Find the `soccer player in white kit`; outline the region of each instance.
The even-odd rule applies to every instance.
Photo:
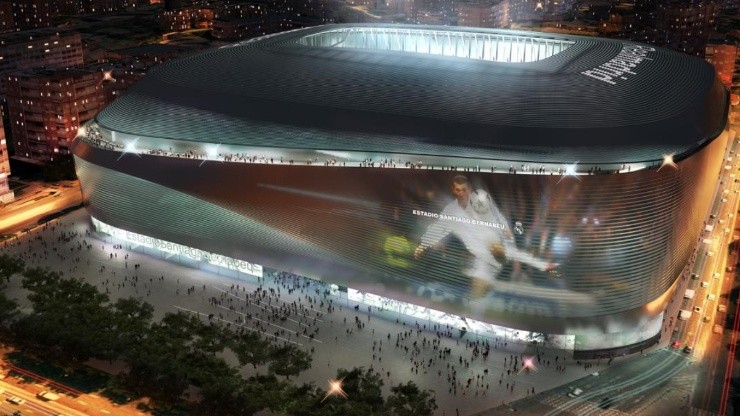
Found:
[[[543,271],[551,270],[558,265],[538,258],[517,248],[515,244],[507,223],[487,193],[481,189],[475,192],[475,199],[471,201],[472,188],[466,177],[458,174],[453,180],[452,191],[456,199],[448,204],[439,215],[456,218],[439,219],[429,226],[421,239],[421,244],[415,249],[414,256],[418,259],[428,248],[436,245],[449,234],[453,233],[462,241],[466,248],[474,257],[473,264],[465,272],[471,279],[471,299],[479,299],[488,293],[507,259],[522,262]]]

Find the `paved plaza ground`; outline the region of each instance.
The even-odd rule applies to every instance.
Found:
[[[392,385],[413,380],[420,388],[434,390],[439,408],[436,415],[471,415],[496,408],[508,412],[508,407],[501,406],[608,368],[605,360],[578,364],[564,352],[468,333],[461,339],[459,329],[433,328],[431,322],[418,322],[413,318],[374,308],[368,313],[368,308],[334,296],[319,296],[325,286],[305,280],[277,279],[271,275],[262,279],[205,265],[201,269],[179,265],[176,256],[166,259],[161,255],[150,255],[126,243],[92,233],[92,224],[85,210],[79,209],[58,220],[32,230],[6,242],[0,253],[23,256],[29,266],[41,266],[63,272],[64,276],[81,278],[109,294],[112,300],[134,296],[154,305],[156,320],[169,312],[185,311],[198,314],[205,321],[212,313],[213,319],[262,331],[278,343],[289,342],[313,353],[313,366],[298,377],[297,382],[312,382],[324,388],[339,368],[371,367],[383,376],[386,395]],[[304,313],[285,320],[271,319],[268,308],[300,301]],[[7,289],[8,297],[17,299],[27,313],[29,304],[18,279],[12,279]],[[259,286],[269,293],[273,288],[275,295],[269,297],[270,306],[246,302],[247,295],[255,292]],[[520,371],[522,357],[534,356],[536,347],[539,358],[533,360],[538,370]],[[242,368],[242,374],[248,376],[263,369]],[[482,357],[486,341],[490,349],[487,358]],[[616,358],[612,366],[626,359]],[[478,355],[472,348],[477,341]],[[440,353],[449,347],[450,354]],[[515,372],[512,357],[517,365]]]

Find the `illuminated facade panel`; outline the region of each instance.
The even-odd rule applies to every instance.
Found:
[[[101,223],[129,232],[331,283],[358,298],[442,320],[446,314],[471,318],[495,333],[501,326],[525,333],[556,335],[577,350],[599,350],[651,342],[659,335],[664,307],[694,248],[709,205],[727,141],[725,127],[728,95],[708,65],[700,60],[633,43],[559,36],[566,49],[540,60],[503,62],[450,53],[450,42],[432,54],[415,50],[435,35],[472,43],[477,39],[526,39],[524,32],[436,28],[357,25],[310,28],[243,42],[161,65],[100,114],[76,140],[73,151],[87,209]],[[603,102],[599,112],[582,109]],[[524,41],[537,45],[537,34]]]

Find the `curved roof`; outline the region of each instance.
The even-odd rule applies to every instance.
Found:
[[[683,158],[719,134],[725,123],[727,94],[710,65],[700,59],[659,48],[618,40],[476,28],[356,24],[322,26],[281,33],[202,52],[156,67],[125,94],[97,115],[96,120],[103,128],[134,135],[223,144],[427,154],[470,155],[547,162],[616,163],[659,160],[665,152]],[[485,37],[507,38],[509,43],[561,43],[561,50],[527,62],[503,62],[487,59],[452,56],[426,53],[407,41],[427,47],[447,35],[447,55],[452,44],[471,56],[473,48],[485,49]],[[328,32],[374,32],[363,44],[344,45],[347,36],[334,43]],[[383,50],[368,40],[385,32],[389,50],[394,42],[413,51]],[[325,36],[324,43],[310,40]]]

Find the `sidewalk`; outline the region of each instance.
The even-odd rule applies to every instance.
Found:
[[[469,332],[461,340],[456,329],[440,337],[436,332],[447,332],[446,328],[434,328],[427,322],[417,322],[414,318],[373,308],[368,315],[366,304],[354,309],[355,303],[335,296],[322,297],[322,283],[303,279],[257,278],[201,264],[207,271],[180,265],[162,255],[148,255],[140,248],[132,248],[107,236],[102,240],[85,234],[92,227],[84,209],[77,211],[9,241],[0,253],[23,256],[29,267],[41,266],[64,272],[64,276],[77,276],[109,293],[111,300],[132,296],[155,305],[155,320],[166,314],[186,310],[206,319],[209,314],[233,325],[243,325],[246,313],[263,321],[258,325],[254,319],[247,322],[269,338],[276,334],[312,354],[314,366],[297,377],[297,383],[309,382],[326,389],[327,380],[335,376],[338,368],[371,367],[385,380],[384,394],[390,393],[390,386],[412,381],[422,389],[434,389],[438,407],[437,415],[471,415],[527,396],[531,390],[542,392],[607,367],[606,360],[577,363],[561,351],[539,349],[541,361],[535,361],[538,371],[520,372],[511,364],[514,357],[521,364],[521,357],[535,355],[533,344],[475,337]],[[272,313],[252,301],[258,288],[273,295],[267,296],[275,308],[299,303],[305,315],[292,315],[285,321],[273,320]],[[7,291],[9,297],[18,299],[22,309],[28,305],[18,279],[12,279]],[[240,370],[245,377],[263,370],[247,366]],[[486,359],[480,353],[487,341],[491,349]],[[92,249],[78,251],[83,239]],[[55,251],[51,251],[46,241],[54,242]],[[441,353],[448,348],[450,355]]]

